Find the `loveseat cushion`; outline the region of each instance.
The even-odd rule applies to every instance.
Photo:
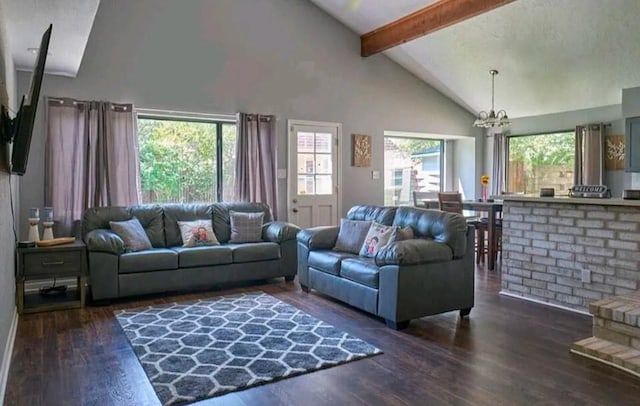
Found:
[[[390,207],[370,205],[355,205],[347,212],[347,219],[361,221],[374,221],[380,224],[389,226],[393,223],[396,212],[396,207]]]
[[[378,266],[389,265],[413,265],[436,262],[450,261],[454,259],[452,250],[447,244],[434,241],[430,239],[413,239],[409,240],[399,241],[390,244],[380,250],[376,255],[375,262]]]
[[[435,242],[447,244],[453,252],[453,258],[460,258],[465,255],[467,249],[466,245],[467,237],[467,224],[465,219],[461,214],[440,211],[436,210],[428,210],[417,208],[403,206],[398,208],[393,223],[394,226],[403,227],[411,226],[413,229],[417,238],[422,238],[433,239]]]
[[[232,249],[227,246],[203,246],[199,247],[191,247],[187,248],[183,247],[171,247],[172,250],[178,253],[178,263],[180,268],[219,265],[232,263],[233,261]]]
[[[178,269],[178,253],[169,249],[152,249],[148,250],[122,254],[119,258],[119,273],[131,273],[151,271]]]
[[[379,269],[376,265],[373,259],[360,257],[361,258],[348,258],[343,260],[341,264],[340,275],[342,277],[361,284],[377,289],[379,281]]]
[[[280,258],[280,244],[269,242],[257,242],[259,243],[241,244],[227,244],[222,247],[227,247],[232,250],[233,263],[240,263],[270,260],[275,260]]]
[[[315,251],[310,251],[308,259],[308,265],[318,270],[335,275],[340,275],[340,268],[342,260],[349,258],[357,258],[357,255],[345,252],[322,250]]]

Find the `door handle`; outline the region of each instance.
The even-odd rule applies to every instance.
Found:
[[[293,213],[298,213],[298,209],[296,208],[294,208],[292,209]]]
[[[299,201],[297,199],[293,199],[292,201],[293,203],[297,203]]]

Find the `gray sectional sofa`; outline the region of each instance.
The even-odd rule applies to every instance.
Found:
[[[257,280],[283,276],[289,282],[296,276],[296,235],[300,228],[288,223],[273,221],[269,206],[257,203],[216,203],[212,204],[179,204],[92,208],[84,214],[82,235],[88,250],[89,271],[92,296],[94,301],[136,295],[172,291],[206,289],[220,283],[249,280]],[[238,212],[264,212],[264,223],[262,231],[262,242],[235,244],[230,244],[230,210]],[[122,239],[110,230],[109,222],[127,220],[135,217],[140,221],[154,249],[125,253]],[[221,245],[183,248],[181,234],[177,222],[212,218],[213,229]]]
[[[412,228],[416,238],[394,242],[379,251],[374,258],[367,258],[333,249],[339,232],[339,227],[320,227],[303,230],[298,234],[298,279],[304,291],[313,289],[383,318],[389,327],[399,329],[406,327],[411,319],[459,309],[461,317],[467,316],[474,305],[474,232],[461,215],[434,210],[428,210],[409,207],[363,206],[353,206],[346,215],[349,220],[374,221],[381,224]]]

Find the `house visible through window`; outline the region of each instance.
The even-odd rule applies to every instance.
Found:
[[[511,136],[507,138],[508,161],[507,166],[507,191],[514,193],[537,194],[541,188],[555,188],[556,193],[566,192],[573,184],[575,153],[575,133],[572,131],[537,135]]]
[[[413,192],[438,192],[442,190],[442,171],[444,144],[442,140],[395,137],[385,137],[384,142],[384,199],[385,205],[408,205],[413,204]]]
[[[138,116],[138,133],[142,203],[181,203],[227,201],[233,199],[233,182],[236,152],[236,124],[231,122],[207,121],[186,121],[177,119]]]

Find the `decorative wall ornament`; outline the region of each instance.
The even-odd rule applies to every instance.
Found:
[[[371,157],[372,153],[371,136],[367,135],[359,134],[352,134],[352,165],[356,167],[367,167],[371,166]]]
[[[624,135],[607,135],[605,138],[605,170],[623,170],[625,161],[625,139]]]

